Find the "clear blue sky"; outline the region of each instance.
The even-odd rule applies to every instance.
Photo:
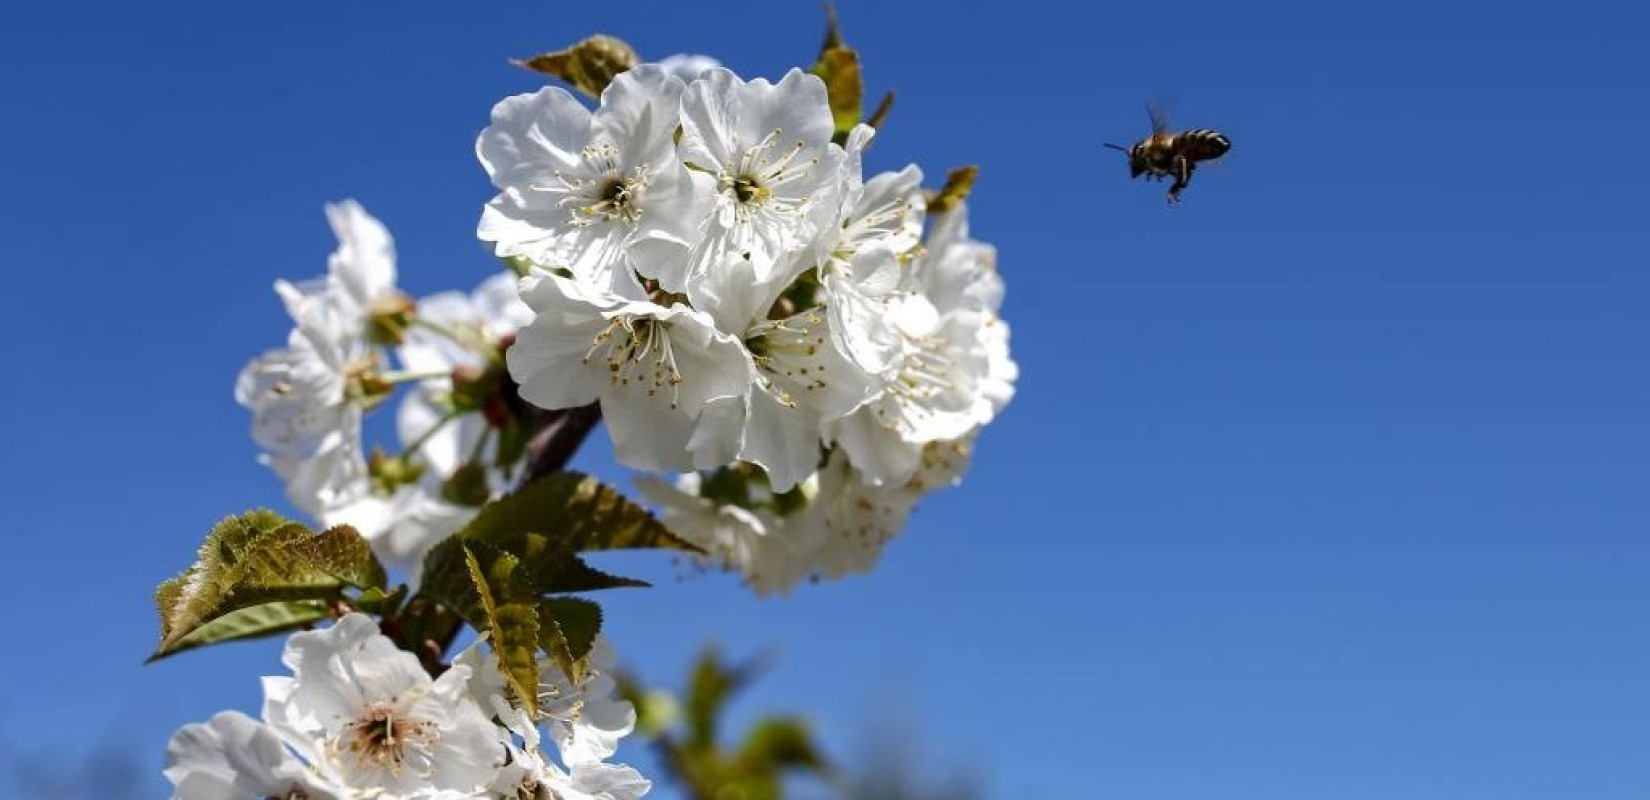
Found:
[[[651,678],[673,678],[707,637],[739,653],[772,647],[782,660],[741,709],[792,708],[811,712],[840,755],[885,711],[920,719],[938,763],[969,763],[1005,798],[1153,800],[1612,800],[1650,796],[1650,228],[1646,13],[1638,4],[1247,3],[903,5],[842,1],[845,33],[867,59],[871,86],[901,91],[871,166],[981,164],[973,227],[999,247],[1021,379],[1019,398],[986,434],[965,488],[933,498],[874,575],[759,603],[723,576],[678,580],[663,558],[629,564],[660,587],[606,596],[613,639]],[[418,293],[473,285],[492,266],[472,232],[490,188],[470,149],[495,100],[536,86],[504,61],[603,30],[629,38],[645,55],[708,51],[746,75],[774,75],[813,56],[823,20],[813,3],[568,4],[226,3],[93,2],[13,3],[0,13],[0,259],[4,264],[4,552],[8,657],[0,661],[0,737],[9,752],[61,761],[112,743],[154,767],[171,729],[225,707],[255,707],[259,674],[278,672],[277,643],[235,646],[141,668],[156,635],[149,590],[186,564],[204,529],[220,515],[280,500],[230,392],[237,368],[285,334],[271,281],[320,273],[331,244],[321,203],[356,196],[391,227],[401,245],[403,285]],[[1145,99],[1168,99],[1182,125],[1221,127],[1236,143],[1225,166],[1200,173],[1177,210],[1098,144],[1141,135]],[[581,464],[618,478],[601,446]]]

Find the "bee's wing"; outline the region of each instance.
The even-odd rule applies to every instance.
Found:
[[[1158,135],[1167,133],[1169,129],[1168,115],[1164,106],[1160,101],[1149,101],[1146,105],[1146,111],[1150,120],[1153,134]]]

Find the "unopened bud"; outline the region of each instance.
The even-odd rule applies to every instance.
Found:
[[[403,456],[391,456],[375,446],[368,460],[368,468],[370,477],[375,488],[386,494],[393,494],[399,487],[417,482],[424,472],[424,468]]]
[[[449,477],[442,483],[440,491],[442,499],[455,505],[467,507],[481,507],[491,498],[491,489],[488,483],[486,467],[474,460],[463,464]]]
[[[474,411],[482,408],[495,391],[497,381],[490,371],[465,364],[454,369],[451,374],[451,396],[453,407],[459,411]]]

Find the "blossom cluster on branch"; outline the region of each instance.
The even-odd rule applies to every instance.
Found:
[[[179,800],[409,798],[440,800],[480,797],[571,800],[633,800],[649,790],[651,784],[631,767],[605,763],[636,723],[632,704],[615,696],[610,651],[598,649],[598,667],[576,684],[552,667],[545,671],[538,690],[554,699],[535,718],[510,702],[504,679],[474,645],[433,679],[413,656],[379,633],[376,621],[362,614],[349,614],[325,630],[293,634],[282,657],[293,675],[265,677],[262,721],[231,710],[179,730],[170,740],[165,771]],[[546,729],[563,768],[544,749]]]
[[[738,573],[757,594],[790,591],[805,579],[868,571],[926,493],[958,481],[978,435],[1012,397],[1015,377],[993,247],[970,238],[966,202],[973,169],[954,171],[938,192],[926,192],[917,166],[867,176],[862,162],[892,97],[864,122],[858,59],[832,27],[817,64],[775,81],[742,78],[701,56],[641,64],[625,43],[603,36],[523,63],[566,80],[593,104],[556,85],[498,102],[475,150],[498,192],[483,210],[477,231],[506,267],[471,290],[413,299],[397,289],[396,249],[388,229],[353,200],[326,207],[338,244],[322,277],[275,285],[293,326],[284,345],[258,356],[239,374],[234,397],[253,414],[252,434],[291,502],[320,530],[260,510],[219,522],[191,568],[158,590],[163,655],[216,642],[291,632],[284,659],[293,676],[266,679],[262,721],[230,711],[175,735],[165,769],[180,798],[637,798],[649,784],[631,769],[606,763],[635,714],[612,696],[612,652],[601,635],[600,606],[576,594],[644,583],[594,570],[580,554],[618,548],[673,549]],[[591,478],[562,469],[598,417],[655,514]],[[394,400],[396,445],[366,445],[364,418]],[[446,653],[466,624],[480,641],[449,661]]]

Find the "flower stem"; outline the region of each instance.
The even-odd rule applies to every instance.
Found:
[[[411,324],[441,336],[468,348],[473,348],[474,344],[473,337],[465,337],[458,332],[450,328],[422,317],[415,316],[411,319]]]
[[[422,372],[406,371],[396,371],[381,373],[375,376],[379,380],[391,385],[449,377],[451,372],[447,370],[435,370]]]
[[[403,457],[416,452],[436,433],[450,422],[462,416],[467,412],[455,410],[447,413],[420,434],[403,448]]]

